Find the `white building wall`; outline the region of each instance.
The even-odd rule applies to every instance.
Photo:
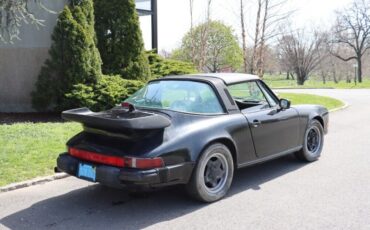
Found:
[[[21,27],[20,36],[21,40],[15,40],[13,44],[5,44],[0,42],[0,112],[29,112],[33,111],[31,105],[31,98],[30,94],[33,89],[42,65],[48,56],[48,51],[51,44],[51,36],[58,14],[53,14],[48,12],[33,5],[31,5],[33,12],[41,19],[45,20],[45,26],[41,27],[38,30],[35,26],[29,25],[25,25]],[[59,13],[63,8],[67,1],[65,0],[57,0],[49,1],[45,0],[44,4],[47,8]]]
[[[51,45],[51,35],[56,24],[58,13],[62,11],[65,4],[67,4],[68,0],[43,0],[43,4],[49,9],[56,12],[54,14],[41,9],[35,5],[33,1],[30,1],[30,6],[39,19],[45,20],[45,25],[38,29],[34,26],[30,25],[25,25],[20,28],[20,36],[21,40],[15,40],[13,44],[5,44],[0,41],[0,112],[34,112],[31,103],[31,93],[34,89],[37,78],[41,68],[48,56],[48,51]],[[143,31],[143,36],[146,49],[151,49],[151,21],[150,16],[144,16],[139,18]]]

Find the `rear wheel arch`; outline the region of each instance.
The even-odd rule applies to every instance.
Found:
[[[230,149],[225,143],[231,143],[220,138],[208,143],[199,155],[190,179],[186,185],[186,189],[189,195],[198,200],[204,202],[213,202],[220,199],[226,195],[231,185],[234,172],[234,159]]]
[[[211,141],[203,148],[198,156],[198,160],[199,159],[201,155],[204,151],[206,149],[210,146],[214,144],[215,144],[219,143],[224,145],[228,148],[231,153],[233,160],[234,167],[238,166],[237,165],[237,150],[233,141],[228,138],[224,137],[225,138],[218,138]]]

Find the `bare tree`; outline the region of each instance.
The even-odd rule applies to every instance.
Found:
[[[191,44],[192,48],[191,57],[193,64],[197,64],[198,71],[202,71],[205,69],[207,50],[207,44],[209,29],[210,18],[211,10],[211,6],[212,0],[207,0],[206,10],[205,15],[206,15],[204,25],[200,34],[200,38],[197,38],[196,37],[194,33],[194,10],[193,12],[194,4],[194,0],[189,0],[190,12],[190,27]],[[200,44],[197,48],[196,42]],[[199,39],[199,41],[194,40]],[[200,50],[195,50],[198,48]]]
[[[244,0],[240,0],[240,18],[241,22],[242,40],[243,60],[243,69],[246,74],[248,71],[248,57],[246,39],[246,30],[245,26],[244,7]]]
[[[326,32],[322,34],[322,35],[325,40],[320,50],[321,56],[321,61],[318,67],[317,68],[318,72],[321,76],[322,80],[324,84],[329,80],[335,81],[333,82],[338,84],[340,77],[341,79],[341,75],[347,72],[353,68],[350,67],[350,63],[345,64],[339,59],[330,53],[333,49],[334,44],[330,42],[330,32]],[[336,52],[341,55],[347,55],[349,50],[345,47],[336,47]]]
[[[266,57],[264,60],[264,72],[269,74],[272,75],[275,73],[278,73],[280,70],[280,65],[278,57],[278,53],[276,51],[273,46],[265,46],[264,50],[264,54]]]
[[[256,22],[255,29],[254,40],[250,64],[249,72],[252,74],[256,73],[255,72],[255,65],[256,67],[255,61],[257,54],[257,49],[260,37],[260,25],[262,6],[262,0],[258,0],[258,5],[257,9]]]
[[[284,21],[294,12],[293,10],[289,11],[285,10],[284,7],[289,0],[257,0],[257,9],[255,29],[253,40],[254,40],[250,62],[249,72],[253,74],[258,74],[260,78],[263,78],[264,73],[265,57],[265,51],[268,41],[273,38],[281,34],[279,29]]]
[[[279,44],[275,46],[275,49],[276,57],[279,67],[280,73],[285,72],[286,74],[286,80],[290,80],[290,77],[293,81],[294,79],[294,71],[290,68],[292,68],[290,64],[289,63],[287,55],[283,52],[283,49],[281,49],[281,44]]]
[[[15,39],[19,39],[19,28],[24,24],[32,24],[37,27],[42,26],[44,21],[36,17],[30,9],[30,3],[34,2],[38,7],[47,10],[48,12],[52,12],[45,7],[40,0],[0,0],[0,41],[5,42],[11,42]]]
[[[332,71],[333,64],[332,60],[333,56],[329,54],[331,49],[330,43],[326,42],[328,38],[329,34],[326,32],[324,32],[320,35],[324,41],[322,45],[319,48],[319,53],[321,61],[319,63],[317,67],[317,71],[320,76],[321,76],[323,84],[326,84],[326,82]],[[336,73],[335,71],[334,74]]]
[[[194,38],[195,40],[194,35],[194,23],[193,14],[194,4],[194,0],[189,0],[190,10],[190,26],[191,42],[192,49],[191,51],[191,55],[192,63],[195,63],[195,46],[194,42],[195,44]]]
[[[333,29],[334,37],[331,42],[338,45],[331,50],[332,54],[343,61],[347,62],[354,59],[357,63],[357,73],[358,81],[362,83],[362,71],[363,67],[362,63],[362,59],[365,53],[370,47],[370,1],[366,0],[356,0],[349,8],[342,11],[337,12],[337,20],[336,24]],[[339,53],[338,49],[343,46],[344,46],[352,50],[351,54],[345,56]]]
[[[194,4],[194,0],[189,0],[190,17],[190,24],[192,30],[193,27],[193,16]]]
[[[363,75],[370,76],[370,52],[366,52],[364,56],[363,57]]]
[[[262,25],[260,42],[259,47],[257,65],[257,72],[258,76],[262,79],[264,74],[264,55],[263,55],[265,43],[265,37],[267,18],[268,20],[269,6],[270,0],[264,0],[264,15],[262,21]]]
[[[279,46],[280,52],[283,56],[289,66],[295,73],[297,77],[297,84],[302,86],[308,78],[310,73],[317,67],[320,62],[322,58],[320,54],[320,50],[322,45],[324,44],[324,40],[320,34],[316,32],[311,36],[310,36],[302,31],[295,32],[291,32],[287,35],[282,36],[279,40]]]
[[[265,57],[264,53],[266,48],[266,43],[271,39],[281,34],[281,28],[283,24],[287,22],[287,20],[296,10],[288,10],[288,11],[284,9],[288,0],[264,0],[264,15],[262,19],[261,35],[258,54],[257,59],[257,73],[261,79],[264,74]]]
[[[198,70],[202,71],[203,70],[205,69],[206,60],[207,50],[207,44],[209,29],[210,17],[210,13],[212,0],[207,0],[206,15],[204,27],[202,27],[202,30],[200,36],[200,55],[199,59]]]

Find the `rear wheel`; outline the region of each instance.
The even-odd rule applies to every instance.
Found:
[[[234,168],[233,163],[233,159],[231,154],[229,150],[225,145],[221,144],[213,144],[206,149],[202,154],[198,161],[194,170],[191,178],[187,186],[187,190],[190,195],[199,200],[205,202],[211,202],[216,201],[220,199],[225,196],[231,186],[233,175]]]
[[[320,122],[316,120],[312,120],[309,125],[305,133],[304,140],[303,148],[299,151],[295,153],[296,157],[301,160],[310,162],[315,161],[320,157],[323,146],[324,140],[324,133],[323,128]]]

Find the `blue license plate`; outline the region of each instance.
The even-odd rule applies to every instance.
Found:
[[[95,182],[96,178],[96,168],[93,166],[88,164],[80,163],[79,164],[78,173],[78,177],[84,179],[89,180]]]

